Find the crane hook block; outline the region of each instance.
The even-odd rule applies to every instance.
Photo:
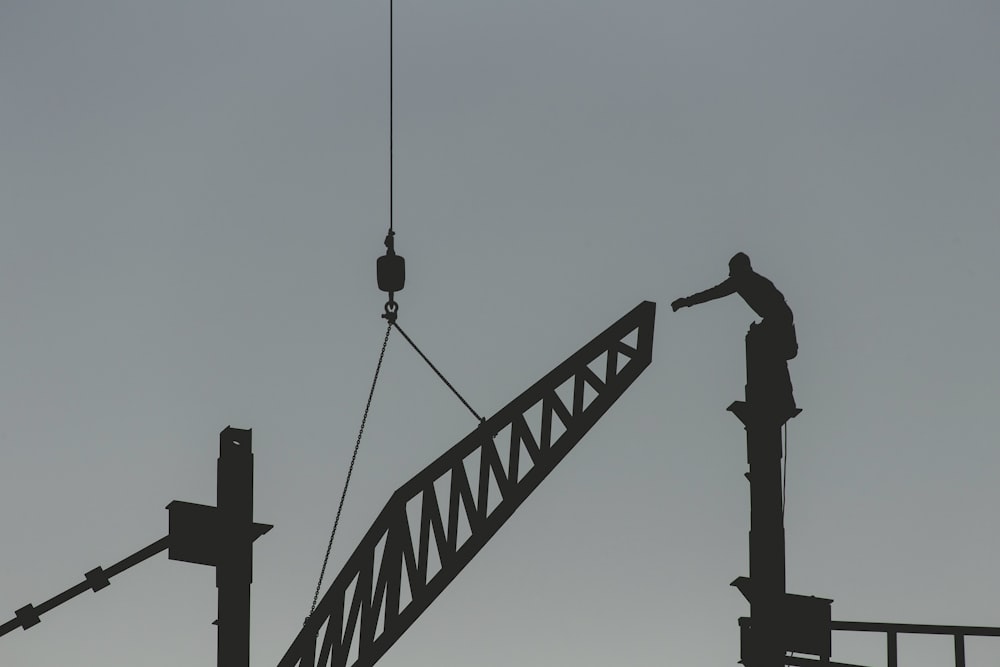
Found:
[[[394,293],[402,290],[405,283],[405,261],[403,257],[395,253],[394,246],[394,232],[390,231],[386,237],[385,243],[387,250],[386,254],[377,259],[377,280],[379,289],[385,292]]]

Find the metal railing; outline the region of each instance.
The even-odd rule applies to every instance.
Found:
[[[949,635],[953,637],[954,645],[955,667],[966,667],[965,637],[1000,637],[1000,628],[979,626],[935,625],[896,623],[881,623],[838,621],[831,621],[831,630],[845,632],[865,632],[886,633],[886,667],[898,667],[898,635],[903,634],[934,635]],[[799,661],[787,663],[799,665]],[[826,663],[832,666],[836,663]],[[810,665],[814,661],[807,661]]]

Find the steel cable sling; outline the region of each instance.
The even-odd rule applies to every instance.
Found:
[[[397,329],[404,338],[442,381],[481,424],[484,420],[471,406],[452,384],[399,326],[393,318],[386,327],[375,371],[362,416],[361,422],[332,527],[310,609],[310,617],[315,611],[332,548],[334,539],[340,520],[359,451],[387,347],[388,340],[393,327]]]
[[[310,609],[309,617],[315,612],[336,533],[346,499],[348,489],[356,463],[391,331],[395,327],[403,337],[432,370],[480,423],[484,421],[483,417],[474,410],[469,403],[397,323],[399,307],[394,297],[395,293],[403,289],[405,282],[405,259],[395,253],[394,241],[393,150],[394,139],[393,124],[394,91],[393,78],[393,24],[393,0],[389,0],[389,139],[388,192],[389,228],[384,241],[387,253],[377,259],[377,280],[379,289],[389,294],[381,317],[387,321],[387,325],[350,462],[325,552]]]

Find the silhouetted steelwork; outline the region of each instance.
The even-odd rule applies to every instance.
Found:
[[[164,537],[104,570],[100,566],[85,574],[85,581],[78,584],[36,606],[29,604],[17,610],[13,619],[0,626],[0,637],[19,627],[27,629],[40,623],[40,615],[49,611],[88,590],[98,591],[110,585],[110,578],[144,561],[168,548],[169,538]]]
[[[30,604],[16,610],[14,619],[0,626],[0,637],[19,627],[26,629],[38,624],[41,615],[88,590],[98,591],[110,585],[110,578],[167,549],[169,559],[216,567],[219,592],[219,658],[218,667],[249,667],[249,592],[252,568],[252,543],[273,526],[252,522],[252,473],[251,430],[227,428],[220,433],[220,455],[218,465],[218,507],[175,501],[168,504],[170,534],[106,569],[98,567],[85,574],[85,581],[36,606]]]
[[[965,636],[1000,636],[1000,628],[973,626],[949,626],[831,621],[831,599],[790,594],[786,591],[785,546],[781,468],[783,425],[802,411],[795,406],[787,363],[798,351],[792,314],[780,292],[766,279],[752,271],[748,258],[740,252],[730,262],[730,278],[713,288],[672,302],[673,311],[738,292],[765,321],[752,324],[745,338],[747,371],[744,401],[735,401],[727,408],[745,424],[751,501],[751,528],[749,538],[750,577],[739,577],[732,582],[751,604],[751,616],[739,618],[741,634],[741,663],[748,667],[781,667],[788,664],[800,667],[861,667],[830,661],[832,650],[831,631],[884,632],[887,638],[887,667],[897,667],[897,638],[899,633],[953,635],[956,667],[965,667]],[[790,652],[810,654],[816,658],[786,655]]]
[[[1000,628],[996,627],[889,623],[856,622],[846,621],[831,621],[831,627],[834,631],[886,633],[887,643],[886,667],[898,667],[898,634],[952,635],[954,642],[955,667],[965,667],[965,637],[971,636],[990,637],[1000,637]]]
[[[800,656],[786,656],[784,660],[786,665],[797,667],[865,667],[867,666],[836,662],[818,658],[807,658]]]
[[[757,605],[759,614],[774,613],[773,625],[777,643],[784,652],[804,653],[814,655],[823,660],[828,660],[832,653],[831,630],[831,599],[785,593],[779,597],[773,608]],[[753,655],[757,649],[758,637],[754,636],[752,618],[740,617],[739,622],[741,633],[741,655],[752,663]],[[737,587],[754,608],[751,581],[748,577],[739,577],[731,584]]]
[[[355,666],[366,667],[376,662],[458,574],[532,492],[651,362],[655,303],[643,302],[490,418],[401,487],[392,496],[279,663],[279,667]],[[529,425],[527,414],[537,407],[540,413],[535,432]],[[565,386],[570,399],[564,404],[557,390]],[[503,432],[500,452],[494,439]],[[561,434],[552,428],[561,423],[565,430]],[[635,345],[624,342],[634,333]],[[599,369],[592,368],[604,356]]]
[[[729,278],[714,287],[673,301],[670,306],[675,311],[737,293],[763,320],[751,324],[745,338],[747,375],[744,401],[734,401],[727,409],[740,419],[746,430],[751,506],[749,545],[750,577],[739,577],[733,583],[751,604],[751,617],[740,619],[741,637],[741,662],[749,667],[782,667],[786,650],[809,652],[828,662],[830,655],[830,599],[790,595],[785,590],[785,549],[781,466],[783,425],[802,411],[795,404],[787,362],[798,355],[798,347],[793,314],[783,295],[771,281],[753,270],[748,256],[741,252],[729,259]]]
[[[253,469],[252,434],[250,430],[228,427],[220,433],[220,452],[217,468],[217,507],[174,501],[169,504],[170,546],[169,555],[171,559],[215,567],[218,592],[218,662],[218,667],[248,667],[250,648],[250,587],[252,579],[252,546],[255,539],[269,531],[273,526],[253,522]]]
[[[782,445],[781,430],[786,420],[802,411],[796,408],[790,413],[784,412],[788,404],[775,401],[774,394],[784,395],[788,390],[771,369],[775,362],[771,341],[759,332],[759,325],[752,325],[746,336],[747,381],[744,401],[733,402],[728,409],[742,421],[746,429],[751,505],[749,548],[750,578],[739,578],[734,582],[751,604],[750,619],[741,619],[741,661],[749,667],[782,667],[786,650],[793,644],[802,642],[801,633],[823,636],[823,629],[800,628],[796,636],[789,633],[786,619],[793,615],[787,612],[791,604],[785,589],[785,547],[783,517],[781,471]],[[804,642],[809,646],[817,646],[816,653],[826,660],[830,657],[829,629],[826,628],[826,642],[808,638]],[[825,600],[826,617],[829,621],[829,600]]]

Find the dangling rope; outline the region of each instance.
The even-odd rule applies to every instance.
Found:
[[[335,534],[339,523],[347,492],[362,439],[367,419],[372,402],[376,385],[378,380],[392,326],[390,323],[386,329],[374,375],[362,418],[354,449],[347,474],[323,560],[321,570],[310,609],[310,616],[314,614],[329,558]]]
[[[788,464],[788,446],[787,421],[783,424],[784,446],[784,462],[782,474],[783,477],[782,482],[782,520],[784,517],[785,506],[786,500],[787,470]]]

